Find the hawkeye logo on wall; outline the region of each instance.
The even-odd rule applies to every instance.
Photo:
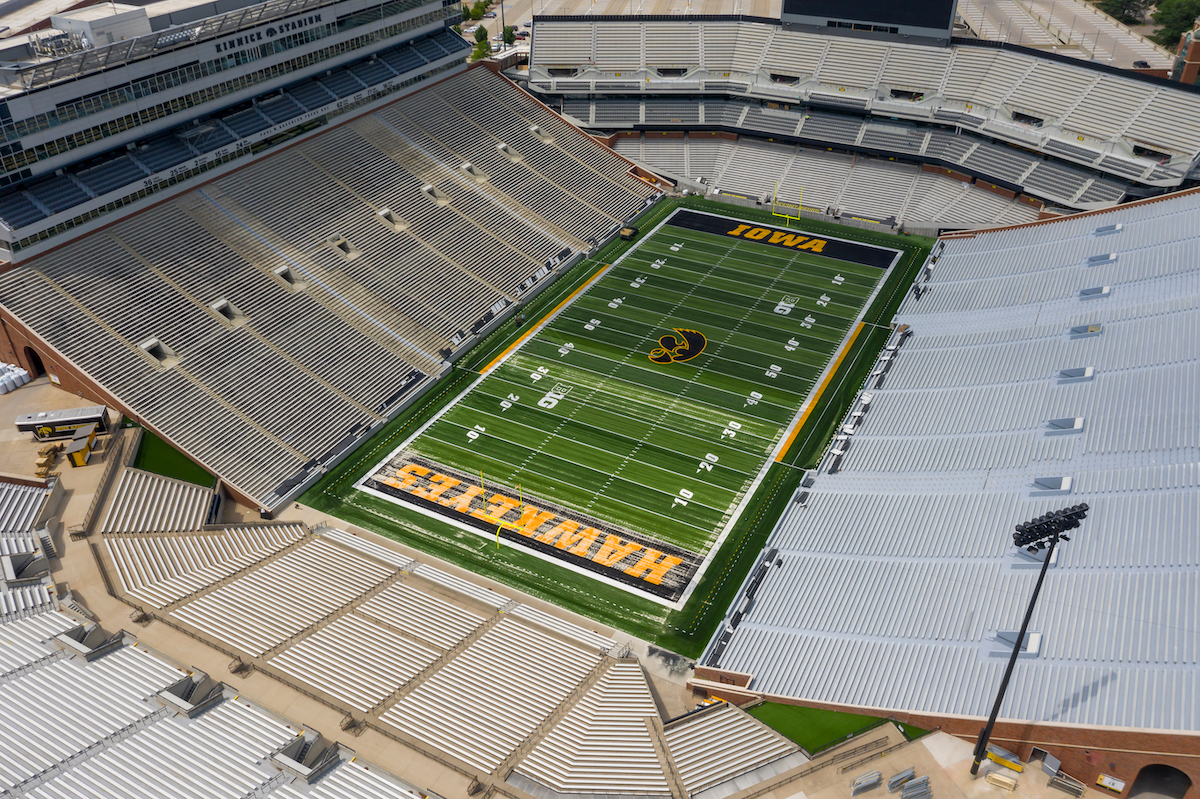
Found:
[[[803,235],[786,233],[786,232],[743,224],[725,233],[727,235],[779,246],[807,250],[818,253],[822,251],[827,242],[821,239],[811,238]]]
[[[682,362],[692,360],[703,352],[707,344],[706,336],[698,331],[689,329],[672,328],[677,335],[667,334],[659,338],[659,347],[654,348],[648,356],[651,361],[661,364],[668,364],[674,362]]]
[[[395,501],[402,501],[473,527],[490,537],[497,534],[530,550],[670,601],[678,599],[698,569],[702,558],[697,554],[540,500],[525,501],[516,490],[480,486],[478,476],[472,478],[463,473],[406,453],[399,453],[364,480],[360,486]]]

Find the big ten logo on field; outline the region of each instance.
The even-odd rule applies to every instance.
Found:
[[[725,233],[727,235],[784,247],[789,247],[816,252],[821,252],[827,242],[821,239],[812,238],[802,235],[743,224]]]
[[[609,531],[568,517],[556,511],[525,502],[519,497],[497,492],[416,463],[409,463],[397,468],[384,468],[377,477],[379,484],[438,507],[441,511],[475,519],[489,526],[496,525],[557,553],[587,560],[593,567],[600,567],[655,586],[664,586],[664,580],[672,584],[692,570],[699,557],[685,551],[666,552],[667,547]]]
[[[703,352],[707,344],[706,336],[698,331],[687,329],[673,328],[675,334],[667,334],[659,338],[659,346],[653,349],[647,357],[653,362],[663,364],[688,361],[696,357]]]
[[[800,301],[799,297],[785,295],[777,304],[773,312],[780,315],[789,315],[795,307]]]

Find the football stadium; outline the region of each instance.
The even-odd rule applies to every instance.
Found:
[[[1094,797],[1200,798],[1200,455],[1193,388],[1200,368],[1200,88],[1189,83],[1191,31],[1175,53],[1089,2],[658,0],[654,3],[415,0],[161,0],[121,3],[13,0],[0,6],[0,403],[15,421],[0,446],[0,797],[679,799]]]

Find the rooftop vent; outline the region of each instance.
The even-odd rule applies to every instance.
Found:
[[[1123,223],[1116,223],[1097,227],[1094,231],[1094,235],[1098,237],[1101,236],[1118,233],[1123,230]]]
[[[169,368],[179,362],[179,357],[175,351],[157,338],[149,338],[139,344],[139,348],[157,365],[163,368]]]
[[[302,291],[306,288],[306,283],[299,278],[289,265],[282,265],[272,270],[272,273],[281,284],[291,291],[297,292]]]
[[[524,156],[505,143],[501,142],[496,145],[496,149],[512,163],[519,163],[524,160]]]
[[[1065,417],[1063,418],[1052,419],[1047,422],[1046,435],[1073,433],[1082,432],[1084,425],[1084,417]]]
[[[1114,253],[1107,253],[1089,256],[1086,261],[1086,266],[1091,267],[1113,263],[1115,263],[1118,259],[1118,255]]]
[[[1098,323],[1089,324],[1074,326],[1069,329],[1069,335],[1073,338],[1079,338],[1098,335],[1102,332],[1102,324]]]
[[[1063,382],[1080,382],[1093,379],[1095,372],[1095,367],[1088,366],[1075,368],[1063,369],[1059,371],[1058,376],[1059,380]]]
[[[347,261],[351,261],[361,255],[361,251],[355,246],[344,236],[339,234],[332,236],[326,240],[326,244],[338,255]]]
[[[1096,299],[1109,297],[1111,293],[1111,286],[1096,286],[1079,290],[1079,300],[1085,300]]]
[[[1066,494],[1070,493],[1073,480],[1071,476],[1036,477],[1033,484],[1033,490],[1042,493],[1047,493]]]
[[[383,208],[376,213],[376,218],[390,230],[397,233],[406,231],[409,227],[409,223],[394,212],[388,208]]]
[[[450,204],[450,196],[430,184],[426,184],[420,189],[421,193],[434,202],[439,206],[446,206]]]
[[[530,125],[529,132],[544,143],[550,144],[554,141],[554,137],[542,130],[539,125]]]
[[[217,300],[209,305],[209,309],[222,320],[227,326],[234,327],[238,327],[245,323],[246,317],[242,311],[226,299],[221,298]]]
[[[1018,630],[1002,630],[995,633],[991,655],[1010,655],[1020,633]],[[1033,631],[1027,631],[1019,649],[1019,657],[1037,657],[1042,639],[1042,633]]]
[[[488,176],[474,165],[469,162],[465,162],[460,165],[460,169],[471,177],[474,182],[479,183],[483,183],[488,181]]]

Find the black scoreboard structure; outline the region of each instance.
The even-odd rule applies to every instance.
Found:
[[[809,29],[821,28],[824,33],[836,33],[891,40],[908,40],[917,43],[931,43],[950,44],[957,0],[825,0],[783,0],[781,19],[785,26]]]

